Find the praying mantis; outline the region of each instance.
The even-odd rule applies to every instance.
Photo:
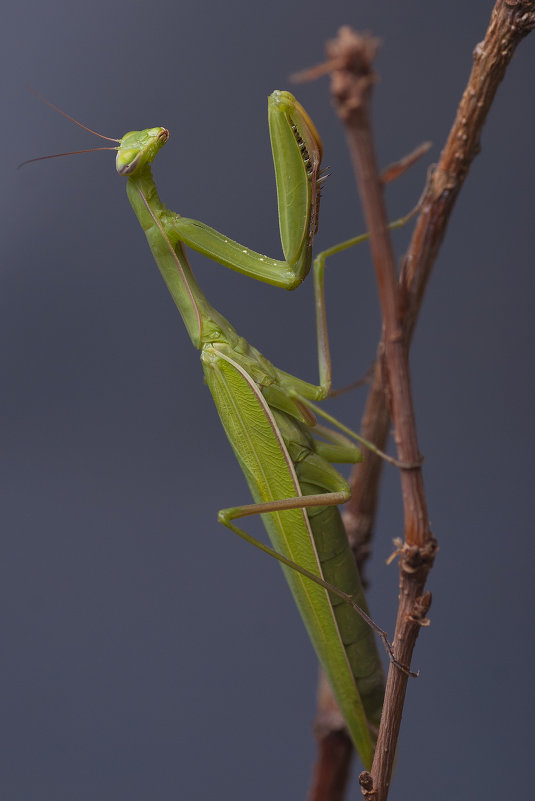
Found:
[[[217,516],[220,523],[280,562],[317,654],[329,680],[362,763],[368,770],[371,766],[384,693],[384,674],[373,631],[387,637],[369,618],[359,575],[348,543],[338,507],[350,498],[350,487],[332,463],[355,463],[363,459],[359,448],[348,437],[359,438],[316,405],[331,392],[331,369],[324,299],[324,258],[315,259],[313,270],[320,384],[314,385],[278,369],[242,337],[207,300],[192,271],[183,246],[189,246],[213,260],[240,273],[281,288],[295,289],[304,279],[312,267],[312,244],[317,228],[321,183],[322,140],[303,106],[287,91],[274,91],[268,99],[268,118],[277,187],[279,223],[284,260],[276,260],[252,251],[199,222],[169,211],[161,202],[151,173],[151,164],[170,135],[161,127],[129,132],[117,141],[116,171],[127,179],[127,196],[144,231],[155,260],[194,346],[199,350],[204,375],[226,433],[249,486],[254,502],[221,510]],[[235,522],[242,517],[261,514],[272,548],[253,538]],[[329,421],[331,428],[317,423],[317,415]]]

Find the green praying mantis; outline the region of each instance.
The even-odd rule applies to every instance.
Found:
[[[326,673],[364,767],[371,768],[384,691],[384,676],[373,629],[388,643],[385,635],[369,618],[360,579],[337,507],[351,497],[349,485],[332,463],[356,463],[362,459],[361,450],[347,437],[360,438],[317,406],[331,390],[331,369],[323,289],[325,257],[317,257],[313,267],[320,384],[314,385],[278,369],[242,337],[206,299],[191,269],[183,246],[188,246],[222,265],[280,288],[295,289],[304,279],[312,267],[312,243],[317,229],[320,191],[324,177],[321,171],[322,143],[315,126],[303,107],[288,91],[274,91],[268,100],[268,117],[276,180],[279,221],[284,260],[277,260],[252,251],[199,222],[170,211],[161,203],[151,172],[151,163],[170,135],[164,127],[129,132],[117,141],[117,149],[116,171],[127,179],[127,193],[163,278],[178,309],[194,346],[199,349],[204,375],[226,433],[248,483],[254,503],[220,510],[218,521],[283,564],[283,570],[318,657]],[[261,514],[273,547],[254,539],[235,522],[242,517]],[[353,245],[365,236],[349,240],[337,249]],[[332,427],[318,424],[317,415],[327,420]]]

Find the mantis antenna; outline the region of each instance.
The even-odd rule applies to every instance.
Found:
[[[83,129],[105,140],[115,142],[119,144],[121,140],[114,138],[107,137],[83,124],[68,114],[38,93],[38,92],[28,85],[25,87],[40,100],[58,113],[62,115]],[[16,167],[19,169],[27,164],[43,160],[103,150],[117,150],[116,147],[109,146],[99,147],[46,155],[23,161]]]

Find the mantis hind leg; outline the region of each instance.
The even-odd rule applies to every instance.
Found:
[[[350,499],[350,488],[344,478],[331,466],[330,461],[357,461],[361,453],[344,436],[320,426],[319,434],[329,441],[324,447],[330,449],[327,455],[322,454],[320,443],[314,439],[315,451],[310,451],[293,461],[303,495],[222,509],[218,514],[218,521],[241,538],[290,569],[300,574],[329,592],[337,620],[342,628],[346,628],[342,621],[350,607],[365,624],[379,636],[382,641],[390,661],[408,674],[410,670],[396,659],[386,633],[372,619],[364,608],[366,604],[358,572],[353,559],[338,510],[334,508]],[[249,516],[271,514],[297,509],[307,510],[322,571],[321,576],[257,539],[233,521]],[[362,658],[362,649],[357,647],[359,638],[350,633],[347,638],[348,658],[357,668],[353,668],[357,683],[364,682],[363,697],[369,697],[368,716],[378,722],[382,700],[382,668],[374,656],[375,648],[364,649],[365,653],[371,654],[370,661]],[[334,538],[333,521],[321,519],[330,511],[334,516],[335,528],[340,527],[340,536]],[[287,442],[290,452],[293,444]],[[355,651],[352,659],[351,648]]]
[[[339,599],[339,603],[333,606],[349,606],[381,639],[389,658],[394,664],[399,665],[385,631],[378,626],[360,604],[365,602],[357,573],[358,586],[352,586],[353,592],[347,592],[259,540],[237,525],[234,521],[241,518],[258,514],[270,514],[292,509],[305,509],[314,516],[313,509],[321,513],[321,508],[337,506],[350,498],[349,486],[341,476],[318,456],[329,470],[329,484],[333,479],[335,473],[338,477],[338,483],[341,489],[333,492],[323,492],[261,503],[256,503],[222,509],[218,514],[218,521],[245,541],[254,546],[283,565],[300,574],[329,592],[332,597]],[[314,482],[318,481],[318,476],[322,471],[318,462],[316,476],[311,478]],[[365,674],[373,673],[375,682],[376,670],[370,671],[365,666]],[[326,558],[334,558],[340,556],[332,551]],[[356,570],[356,566],[351,558],[352,569]],[[327,535],[325,542],[329,543],[330,539]],[[363,656],[359,653],[357,663]],[[297,465],[297,473],[301,472]],[[382,690],[378,690],[381,698]],[[405,666],[399,666],[405,671]]]
[[[310,509],[317,507],[336,506],[347,501],[350,493],[344,492],[334,492],[332,493],[321,493],[314,495],[301,496],[263,503],[256,503],[222,509],[218,513],[218,521],[241,538],[284,565],[306,577],[326,590],[352,606],[355,610],[374,630],[378,629],[367,613],[354,601],[352,596],[322,578],[259,540],[235,524],[234,520],[253,515],[275,513],[286,510],[295,509]],[[385,633],[379,629],[380,634]]]

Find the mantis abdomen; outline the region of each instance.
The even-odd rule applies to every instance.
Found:
[[[365,604],[360,578],[350,549],[337,505],[349,496],[347,482],[321,454],[321,444],[314,438],[308,425],[299,419],[300,412],[296,406],[296,416],[270,407],[263,394],[263,386],[251,377],[250,361],[256,354],[253,349],[242,355],[222,343],[203,347],[201,358],[206,378],[228,438],[239,461],[256,504],[222,510],[218,520],[251,543],[254,539],[232,521],[237,518],[260,513],[276,553],[284,557],[283,570],[319,659],[327,675],[364,764],[370,766],[374,747],[374,730],[380,719],[384,682],[382,668],[372,630],[348,604],[296,570],[295,565],[351,595],[358,604]],[[342,455],[343,447],[330,445],[330,456]]]

